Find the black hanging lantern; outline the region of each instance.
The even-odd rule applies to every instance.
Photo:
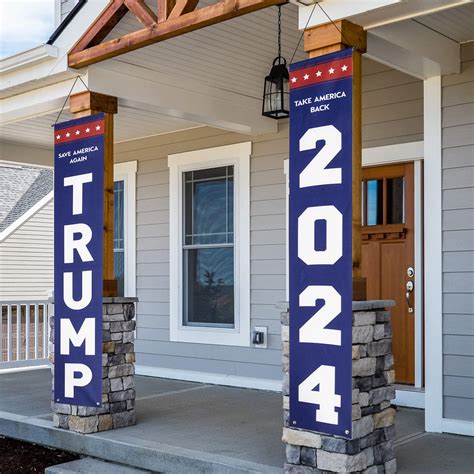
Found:
[[[276,119],[287,118],[289,115],[289,74],[286,59],[281,56],[281,7],[279,4],[278,9],[278,55],[274,60],[270,74],[265,79],[262,111],[262,115]]]

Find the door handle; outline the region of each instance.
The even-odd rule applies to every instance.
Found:
[[[412,281],[408,281],[406,284],[406,300],[408,307],[408,312],[413,314],[414,310],[411,304],[411,295],[414,289],[414,284]]]

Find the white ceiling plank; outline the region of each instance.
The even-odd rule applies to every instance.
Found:
[[[257,134],[277,132],[277,121],[261,116],[261,101],[226,91],[221,91],[199,84],[197,88],[195,82],[183,78],[178,87],[173,77],[166,82],[158,81],[157,74],[151,71],[129,65],[124,67],[116,62],[107,65],[89,67],[89,87],[95,91],[109,94],[120,98],[121,103],[144,108],[150,106],[160,114],[242,133]]]

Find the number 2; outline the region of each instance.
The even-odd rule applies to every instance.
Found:
[[[342,149],[342,136],[340,131],[332,125],[317,127],[308,129],[305,134],[301,137],[299,144],[300,151],[307,151],[315,148],[318,141],[324,140],[325,144],[301,173],[299,179],[299,184],[300,188],[322,185],[335,184],[341,184],[342,180],[342,173],[341,168],[325,168]]]
[[[341,313],[341,295],[331,286],[322,286],[310,285],[303,290],[299,297],[299,305],[302,307],[315,306],[317,299],[324,299],[324,306],[317,311],[300,329],[299,336],[300,342],[325,344],[341,346],[341,331],[336,329],[328,329],[326,326],[336,317]]]

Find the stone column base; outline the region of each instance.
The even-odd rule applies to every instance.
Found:
[[[353,303],[352,354],[352,405],[353,439],[349,440],[332,436],[321,435],[314,432],[296,429],[289,426],[289,379],[288,375],[289,355],[289,312],[282,313],[283,365],[284,377],[283,392],[284,426],[282,439],[286,446],[286,463],[284,467],[285,473],[309,474],[339,472],[359,472],[371,474],[388,473],[396,473],[397,467],[394,451],[395,423],[395,410],[391,406],[391,400],[395,398],[395,390],[393,386],[395,376],[393,355],[391,351],[392,335],[389,312],[384,309],[394,303],[385,301],[359,301]]]
[[[98,408],[56,403],[54,399],[54,377],[52,398],[53,426],[85,434],[136,425],[135,401],[136,396],[134,375],[135,369],[134,335],[135,325],[135,304],[137,298],[103,297],[103,342],[102,365],[102,406]],[[51,369],[54,376],[54,305],[52,305],[53,310],[50,316],[50,354]]]

